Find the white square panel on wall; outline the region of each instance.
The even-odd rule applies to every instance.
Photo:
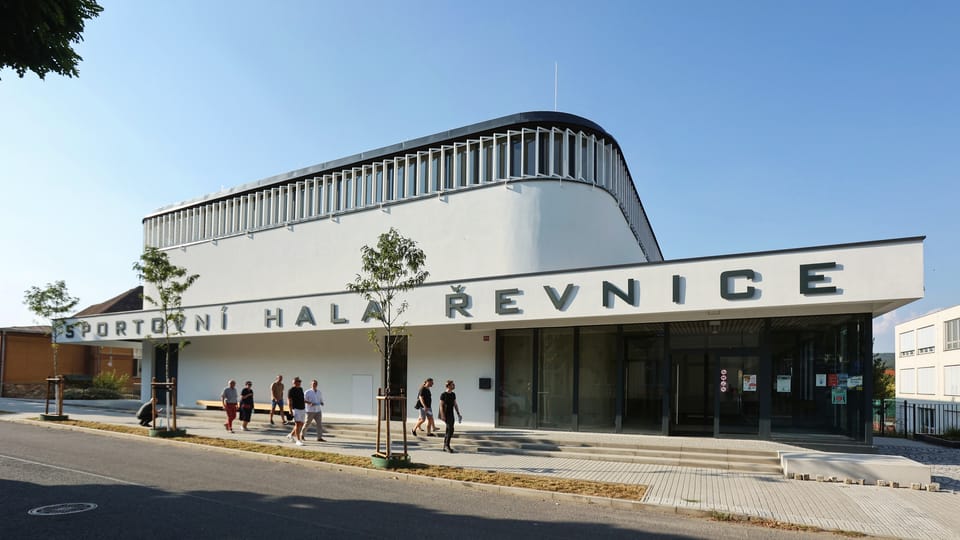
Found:
[[[934,367],[917,368],[917,393],[920,394],[932,395],[936,393],[936,371]]]
[[[916,376],[915,369],[911,368],[909,369],[901,369],[899,373],[899,386],[901,394],[912,394],[916,393]]]

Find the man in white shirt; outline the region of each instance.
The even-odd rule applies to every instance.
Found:
[[[312,380],[310,389],[305,392],[306,414],[306,421],[301,433],[301,440],[305,435],[307,429],[315,419],[317,427],[317,440],[321,442],[326,442],[322,435],[322,410],[321,408],[324,404],[321,392],[317,389],[318,385],[318,380]]]

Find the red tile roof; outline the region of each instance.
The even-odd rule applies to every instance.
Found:
[[[79,317],[110,313],[133,311],[139,311],[143,309],[143,302],[142,298],[143,286],[138,286],[123,293],[104,302],[90,306],[76,313],[73,317]]]

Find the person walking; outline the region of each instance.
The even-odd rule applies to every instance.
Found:
[[[273,417],[275,409],[279,408],[279,415],[283,425],[287,424],[284,414],[284,387],[282,375],[278,374],[275,380],[271,385],[271,406],[269,420],[270,424],[274,425]]]
[[[290,410],[293,414],[293,420],[294,426],[292,430],[286,437],[300,447],[303,445],[302,436],[302,429],[305,418],[305,397],[304,392],[301,386],[301,380],[298,376],[293,379],[293,385],[288,392],[288,405]]]
[[[443,446],[443,451],[451,453],[456,453],[451,447],[450,442],[454,433],[454,411],[461,423],[462,421],[462,416],[456,400],[456,394],[454,393],[455,385],[454,381],[448,380],[445,385],[446,391],[440,395],[440,419],[446,423],[446,428]]]
[[[417,398],[417,403],[415,407],[419,410],[419,418],[412,432],[414,437],[423,423],[427,421],[427,426],[426,431],[428,436],[435,436],[435,432],[438,430],[435,424],[434,416],[432,410],[432,396],[431,389],[434,384],[433,378],[427,378],[421,386]]]
[[[234,432],[232,425],[235,418],[236,418],[239,400],[238,393],[236,386],[236,381],[232,379],[228,381],[228,386],[223,389],[220,398],[226,413],[227,421],[225,424],[226,430],[232,433]]]
[[[249,431],[248,424],[251,420],[254,409],[254,393],[252,389],[252,381],[246,381],[244,387],[240,392],[240,397],[239,418],[242,423],[241,427],[242,431]]]
[[[316,421],[317,429],[317,441],[322,442],[326,442],[322,436],[323,432],[322,425],[322,407],[324,404],[322,394],[318,389],[318,380],[311,380],[311,387],[305,392],[306,414],[306,420],[301,432],[301,441],[305,438],[306,433],[312,422]]]

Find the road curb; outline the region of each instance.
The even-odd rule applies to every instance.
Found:
[[[648,504],[640,501],[556,492],[509,486],[503,486],[406,473],[400,469],[392,470],[380,470],[286,456],[280,456],[249,451],[160,438],[153,438],[140,435],[95,429],[79,426],[47,423],[29,418],[10,418],[5,421],[54,429],[67,430],[127,439],[139,440],[149,444],[160,444],[178,446],[187,446],[208,451],[220,451],[275,462],[295,463],[319,469],[384,478],[415,483],[428,483],[441,484],[497,494],[508,494],[551,501],[587,504],[620,509],[656,509],[661,512],[671,507]],[[686,513],[684,509],[678,508],[668,513],[681,513],[692,516],[709,516],[709,511],[698,514]]]
[[[134,440],[141,440],[146,443],[184,446],[209,451],[218,451],[278,463],[291,463],[311,467],[316,469],[424,484],[444,485],[494,494],[505,494],[554,502],[584,504],[617,509],[653,512],[664,514],[714,520],[719,513],[743,524],[764,527],[759,523],[752,522],[761,518],[752,515],[655,504],[642,501],[547,491],[518,487],[487,484],[407,473],[401,469],[383,470],[310,460],[302,458],[283,456],[161,438],[55,423],[43,422],[32,417],[6,418],[0,417],[0,421],[4,421],[54,429],[67,430]],[[772,520],[802,527],[811,527],[817,530],[834,534],[847,532],[839,529],[833,530],[779,520]],[[888,538],[856,532],[857,534],[877,538]]]

